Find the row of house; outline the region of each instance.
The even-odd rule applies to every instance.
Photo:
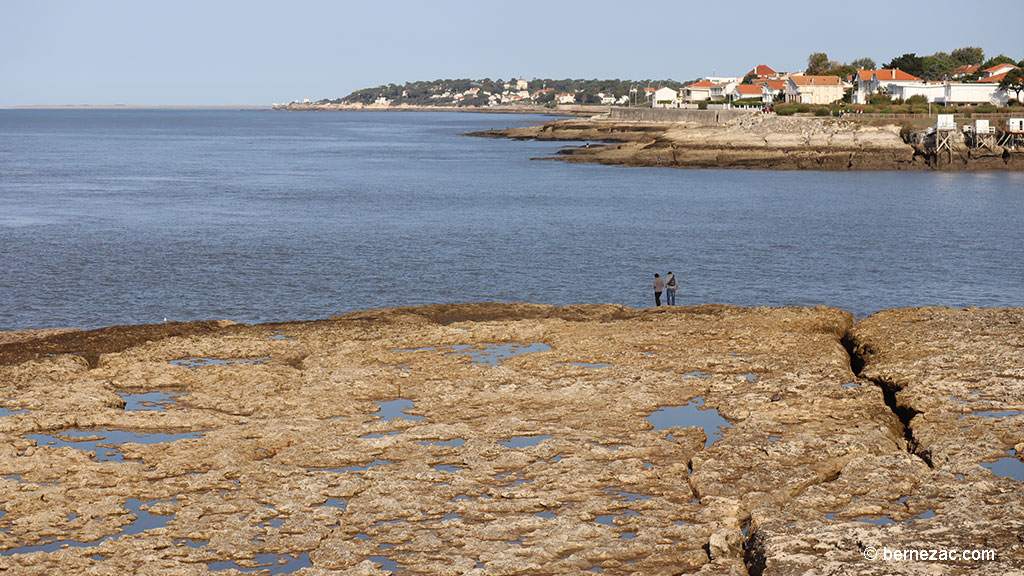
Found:
[[[754,77],[749,84],[743,84],[741,78],[710,77],[689,85],[678,92],[669,88],[652,89],[652,107],[661,108],[691,107],[702,102],[759,101],[767,106],[780,99],[790,102],[805,104],[830,104],[842,100],[847,90],[852,91],[851,100],[853,104],[866,104],[874,94],[886,94],[892,99],[906,99],[916,95],[925,96],[929,102],[941,104],[987,104],[1006,105],[1011,97],[1006,90],[999,89],[999,83],[1009,71],[1018,68],[1012,64],[1002,64],[979,71],[977,66],[960,67],[952,75],[959,78],[969,74],[980,73],[981,79],[973,83],[959,81],[929,82],[898,69],[860,70],[851,78],[843,79],[837,76],[778,73],[765,65],[759,65],[743,77]]]

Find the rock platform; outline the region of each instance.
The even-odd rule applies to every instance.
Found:
[[[271,573],[320,574],[767,574],[1012,574],[1024,571],[1024,482],[1017,474],[1024,445],[1024,309],[997,310],[926,308],[883,311],[861,321],[835,308],[744,308],[712,305],[638,310],[610,305],[557,307],[521,304],[465,304],[364,311],[318,321],[257,325],[209,322],[5,336],[0,342],[0,570],[10,575]],[[886,549],[993,550],[993,559],[899,561],[882,558]]]

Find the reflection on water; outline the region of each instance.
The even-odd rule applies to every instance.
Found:
[[[152,444],[173,442],[178,440],[200,438],[204,434],[200,432],[168,433],[150,432],[142,432],[102,429],[104,430],[71,430],[60,432],[55,435],[39,434],[29,434],[24,437],[35,441],[39,446],[44,445],[58,447],[66,446],[85,451],[95,451],[97,460],[101,462],[124,462],[123,454],[117,446],[125,443]]]
[[[268,355],[254,360],[246,359],[234,359],[226,360],[210,358],[203,358],[197,357],[174,360],[169,362],[173,365],[193,369],[197,369],[205,366],[216,365],[253,364],[260,364],[269,359]]]
[[[126,403],[125,408],[126,411],[165,411],[170,407],[178,404],[177,398],[186,394],[184,393],[166,393],[156,392],[140,393],[118,392],[118,393]]]
[[[117,538],[121,536],[139,534],[146,531],[164,527],[173,519],[175,515],[160,516],[152,514],[141,508],[144,504],[148,507],[154,505],[158,501],[144,502],[137,499],[129,499],[124,506],[132,513],[136,515],[136,520],[122,528],[121,534],[105,536],[96,541],[86,542],[71,540],[61,540],[45,542],[41,544],[27,546],[1,551],[0,556],[8,556],[41,551],[46,552],[52,552],[65,547],[77,548],[97,546],[110,538]]]
[[[980,464],[997,476],[1009,478],[1020,482],[1024,482],[1024,462],[1017,458],[1015,450],[1008,450],[1009,456],[1000,459],[994,462]]]
[[[450,347],[456,351],[445,356],[453,356],[464,355],[470,358],[471,363],[492,366],[500,365],[503,360],[522,354],[550,351],[551,347],[545,344],[539,343],[522,344],[518,343],[503,344],[455,345]]]
[[[710,446],[721,437],[722,429],[732,427],[727,421],[719,415],[717,409],[701,409],[704,404],[702,398],[697,398],[693,402],[680,406],[663,406],[646,418],[654,427],[654,431],[672,427],[684,427],[698,426],[704,429],[706,436],[705,448]]]
[[[512,437],[508,440],[503,441],[499,441],[499,444],[511,448],[519,448],[534,447],[544,440],[552,438],[552,435],[538,435],[536,436],[516,436]]]
[[[378,413],[382,420],[388,421],[400,418],[416,421],[423,419],[423,416],[417,416],[406,413],[406,410],[412,409],[415,405],[413,401],[400,398],[392,401],[377,402],[379,409]]]
[[[289,574],[303,568],[312,567],[310,552],[294,556],[283,554],[256,554],[252,561],[256,566],[244,567],[233,561],[218,561],[209,563],[208,566],[211,571],[234,569],[243,572],[261,572],[266,571],[272,574]]]

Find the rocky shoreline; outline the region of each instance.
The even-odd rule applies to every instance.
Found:
[[[883,311],[859,322],[837,308],[745,308],[709,305],[639,310],[610,305],[557,307],[521,304],[467,304],[364,311],[318,321],[259,325],[210,322],[5,335],[0,344],[0,570],[13,575],[59,573],[234,574],[263,567],[294,574],[575,574],[597,569],[606,574],[1010,574],[1024,570],[1024,462],[1024,309],[919,308]],[[993,549],[995,559],[900,562],[882,559],[883,549]]]
[[[937,156],[924,145],[924,139],[907,133],[907,128],[894,124],[876,125],[854,119],[789,117],[754,113],[716,125],[696,124],[682,122],[626,121],[597,117],[556,121],[544,125],[469,133],[470,136],[589,143],[565,148],[554,159],[563,161],[646,167],[811,170],[1024,170],[1024,154],[1001,149],[993,151],[970,149],[963,145],[962,136],[950,156]]]

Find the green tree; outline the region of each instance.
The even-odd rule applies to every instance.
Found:
[[[1020,101],[1021,92],[1024,91],[1024,69],[1018,68],[1009,71],[999,84],[999,88],[1009,91],[1014,91],[1016,95],[1016,99]]]
[[[876,69],[876,63],[873,59],[868,57],[864,57],[854,60],[849,65],[857,69],[872,70]]]
[[[980,66],[983,70],[1000,64],[1012,64],[1016,65],[1016,61],[1009,57],[1002,54],[990,59]]]
[[[954,60],[960,65],[981,65],[984,61],[984,52],[982,48],[978,47],[969,46],[953,50],[950,56]]]
[[[948,54],[943,52],[939,52],[929,56],[923,57],[921,61],[922,67],[922,72],[921,77],[926,80],[938,80],[951,73],[954,69],[958,67],[959,63]]]
[[[742,79],[741,84],[748,84],[752,82],[753,80],[757,78],[757,75],[753,73],[749,73]]]
[[[832,66],[827,54],[822,52],[817,53],[812,53],[808,58],[808,65],[806,71],[807,75],[821,75],[827,72]]]
[[[829,75],[834,75],[844,79],[848,76],[856,75],[856,68],[852,65],[836,65],[826,72]]]
[[[884,67],[887,69],[892,69],[897,68],[918,77],[922,76],[923,72],[923,58],[918,56],[914,53],[908,53],[893,59]]]

